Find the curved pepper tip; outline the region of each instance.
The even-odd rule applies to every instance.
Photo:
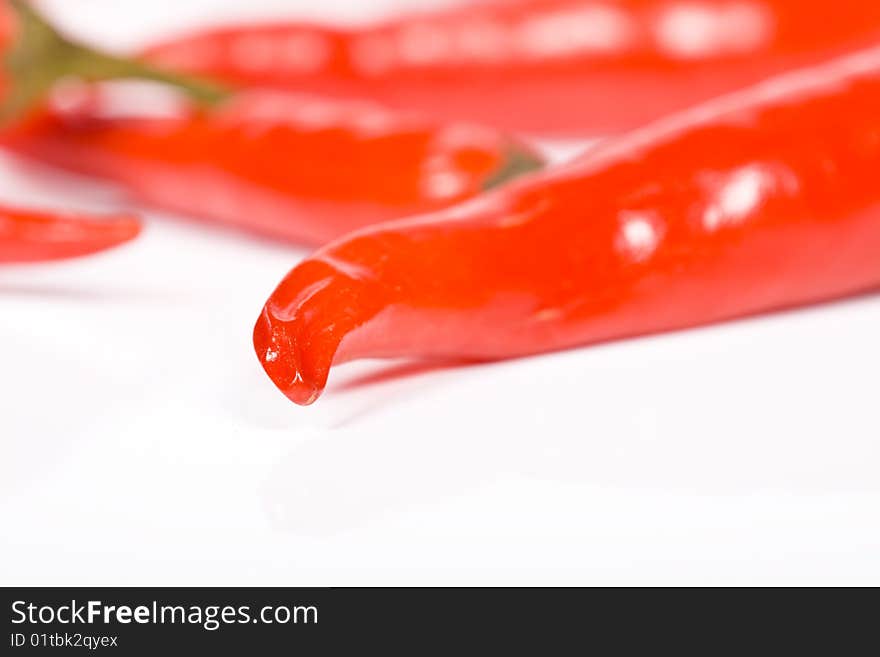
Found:
[[[58,239],[56,243],[59,254],[63,251],[65,246],[69,246],[71,250],[70,255],[85,255],[111,249],[134,240],[142,233],[143,227],[142,221],[135,215],[117,215],[111,217],[99,219],[93,219],[74,217],[72,225],[76,225],[81,234],[79,242],[74,241],[66,245],[64,237],[56,236],[51,239]]]
[[[257,320],[253,334],[253,342],[257,356],[270,379],[292,401],[300,405],[308,405],[316,401],[325,388],[332,365],[372,354],[381,340],[368,329],[373,319],[392,304],[393,294],[385,287],[364,276],[360,265],[332,252],[317,253],[293,269],[270,297]],[[345,349],[340,353],[344,341]]]
[[[110,249],[131,241],[141,233],[142,225],[139,219],[133,215],[96,216],[88,214],[13,208],[0,205],[0,262],[37,262],[70,259],[90,255]]]
[[[114,217],[112,221],[107,223],[107,231],[108,239],[113,240],[116,244],[120,244],[131,241],[138,237],[143,232],[143,223],[136,215],[121,215]]]
[[[273,316],[268,307],[263,310],[256,323],[253,334],[253,342],[258,358],[266,373],[276,386],[294,403],[304,406],[314,403],[323,391],[324,383],[305,370],[290,323]]]

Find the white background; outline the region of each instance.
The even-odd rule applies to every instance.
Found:
[[[147,211],[148,230],[137,244],[75,263],[0,268],[0,584],[12,585],[664,584],[880,584],[880,415],[878,405],[880,298],[874,296],[705,329],[487,366],[431,371],[412,367],[409,376],[383,377],[408,365],[357,363],[336,370],[325,396],[312,408],[294,407],[264,377],[249,343],[252,324],[269,291],[304,252]],[[358,19],[406,2],[329,2],[56,0],[45,5],[70,29],[110,46],[124,46],[201,21],[281,12]],[[4,159],[0,173],[0,198],[62,207],[117,208],[126,201],[112,189]]]

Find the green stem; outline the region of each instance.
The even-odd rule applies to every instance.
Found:
[[[11,78],[11,89],[0,106],[0,123],[6,123],[20,116],[46,96],[57,81],[64,78],[73,77],[92,82],[128,78],[155,81],[174,87],[200,105],[215,105],[229,97],[230,91],[212,83],[156,68],[137,60],[107,54],[75,42],[62,35],[25,0],[8,0],[18,18],[19,32],[16,42],[5,58],[6,69]]]
[[[524,174],[540,170],[545,167],[545,162],[532,153],[520,147],[512,146],[507,151],[501,164],[483,184],[483,190],[490,190],[503,185],[512,180]]]

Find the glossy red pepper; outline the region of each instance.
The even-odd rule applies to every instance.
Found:
[[[97,217],[80,213],[65,213],[16,208],[0,205],[0,263],[18,263],[64,259],[86,255],[105,250],[135,238],[140,233],[140,223],[134,216],[120,215],[109,217]]]
[[[239,93],[233,100],[205,113],[186,112],[169,118],[100,118],[100,108],[92,105],[88,113],[61,110],[23,124],[1,137],[3,144],[57,166],[121,183],[136,196],[153,204],[280,238],[316,244],[371,223],[443,207],[480,193],[485,187],[541,163],[535,155],[494,130],[463,124],[440,124],[387,111],[370,103],[330,101],[288,93],[256,91]]]
[[[87,255],[108,249],[134,239],[141,231],[140,220],[128,214],[102,217],[82,213],[29,209],[0,204],[0,263],[22,263],[65,259]],[[0,2],[0,51],[4,51],[14,39],[19,26],[13,13],[9,11],[6,2]],[[7,80],[0,75],[0,97],[7,92]]]
[[[101,94],[93,94],[88,101],[34,115],[3,131],[0,141],[7,147],[62,167],[119,182],[141,199],[160,206],[290,240],[319,243],[366,224],[448,206],[541,164],[540,157],[497,130],[461,123],[443,123],[385,109],[367,101],[332,101],[290,92],[251,90],[234,93],[144,67],[136,62],[110,58],[68,42],[21,1],[11,3],[22,12],[23,36],[11,61],[20,84],[14,89],[12,108],[26,107],[72,66],[94,78],[143,77],[165,81],[212,104],[201,111],[188,105],[165,117],[111,116]],[[31,90],[27,80],[37,69],[49,82]]]
[[[817,63],[847,48],[857,48],[880,38],[880,3],[870,0],[724,0],[511,0],[468,4],[432,13],[421,13],[359,29],[337,28],[305,23],[281,22],[216,28],[183,35],[146,50],[149,57],[163,64],[232,81],[379,100],[391,106],[425,111],[441,117],[465,118],[504,128],[548,134],[597,134],[635,127],[646,121],[745,86],[792,67]]]
[[[769,81],[607,141],[568,166],[529,177],[496,192],[445,211],[365,229],[325,247],[293,269],[268,300],[254,330],[255,351],[270,377],[289,398],[300,404],[313,403],[324,387],[331,364],[366,357],[499,359],[691,326],[851,294],[880,284],[880,47]]]

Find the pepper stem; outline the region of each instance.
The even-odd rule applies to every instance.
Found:
[[[524,174],[545,168],[545,162],[538,156],[521,147],[512,146],[507,151],[501,165],[495,170],[483,184],[483,190],[487,191],[503,185],[512,180]]]
[[[22,115],[49,93],[54,84],[62,78],[73,77],[91,82],[128,78],[147,80],[168,84],[188,96],[197,104],[211,106],[229,97],[229,91],[212,83],[159,69],[134,59],[107,54],[70,40],[59,32],[26,0],[7,0],[18,20],[18,38],[4,60],[12,81],[11,89],[0,106],[0,123],[6,123]]]

